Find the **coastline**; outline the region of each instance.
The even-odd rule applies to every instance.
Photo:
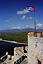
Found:
[[[4,40],[0,40],[1,41],[12,43],[18,43],[16,41],[12,41]]]
[[[14,41],[5,40],[1,39],[0,41],[2,41],[12,43],[23,44],[27,45],[27,43],[22,43]]]

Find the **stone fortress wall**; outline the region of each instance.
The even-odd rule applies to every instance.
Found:
[[[39,64],[39,60],[40,62],[40,64],[43,64],[43,38],[39,37],[30,37],[28,33],[28,64]]]

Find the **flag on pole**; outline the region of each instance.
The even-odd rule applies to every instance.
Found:
[[[26,9],[30,11],[35,11],[35,7],[29,6],[27,6]]]

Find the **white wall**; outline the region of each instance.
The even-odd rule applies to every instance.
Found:
[[[37,59],[37,53],[39,55],[40,59],[42,59],[41,54],[42,52],[43,54],[42,50],[43,52],[43,38],[37,37],[29,37],[29,34],[28,37],[28,64],[38,64]]]

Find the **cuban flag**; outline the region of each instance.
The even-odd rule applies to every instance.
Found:
[[[27,6],[26,9],[30,11],[35,11],[35,7],[29,6]]]

